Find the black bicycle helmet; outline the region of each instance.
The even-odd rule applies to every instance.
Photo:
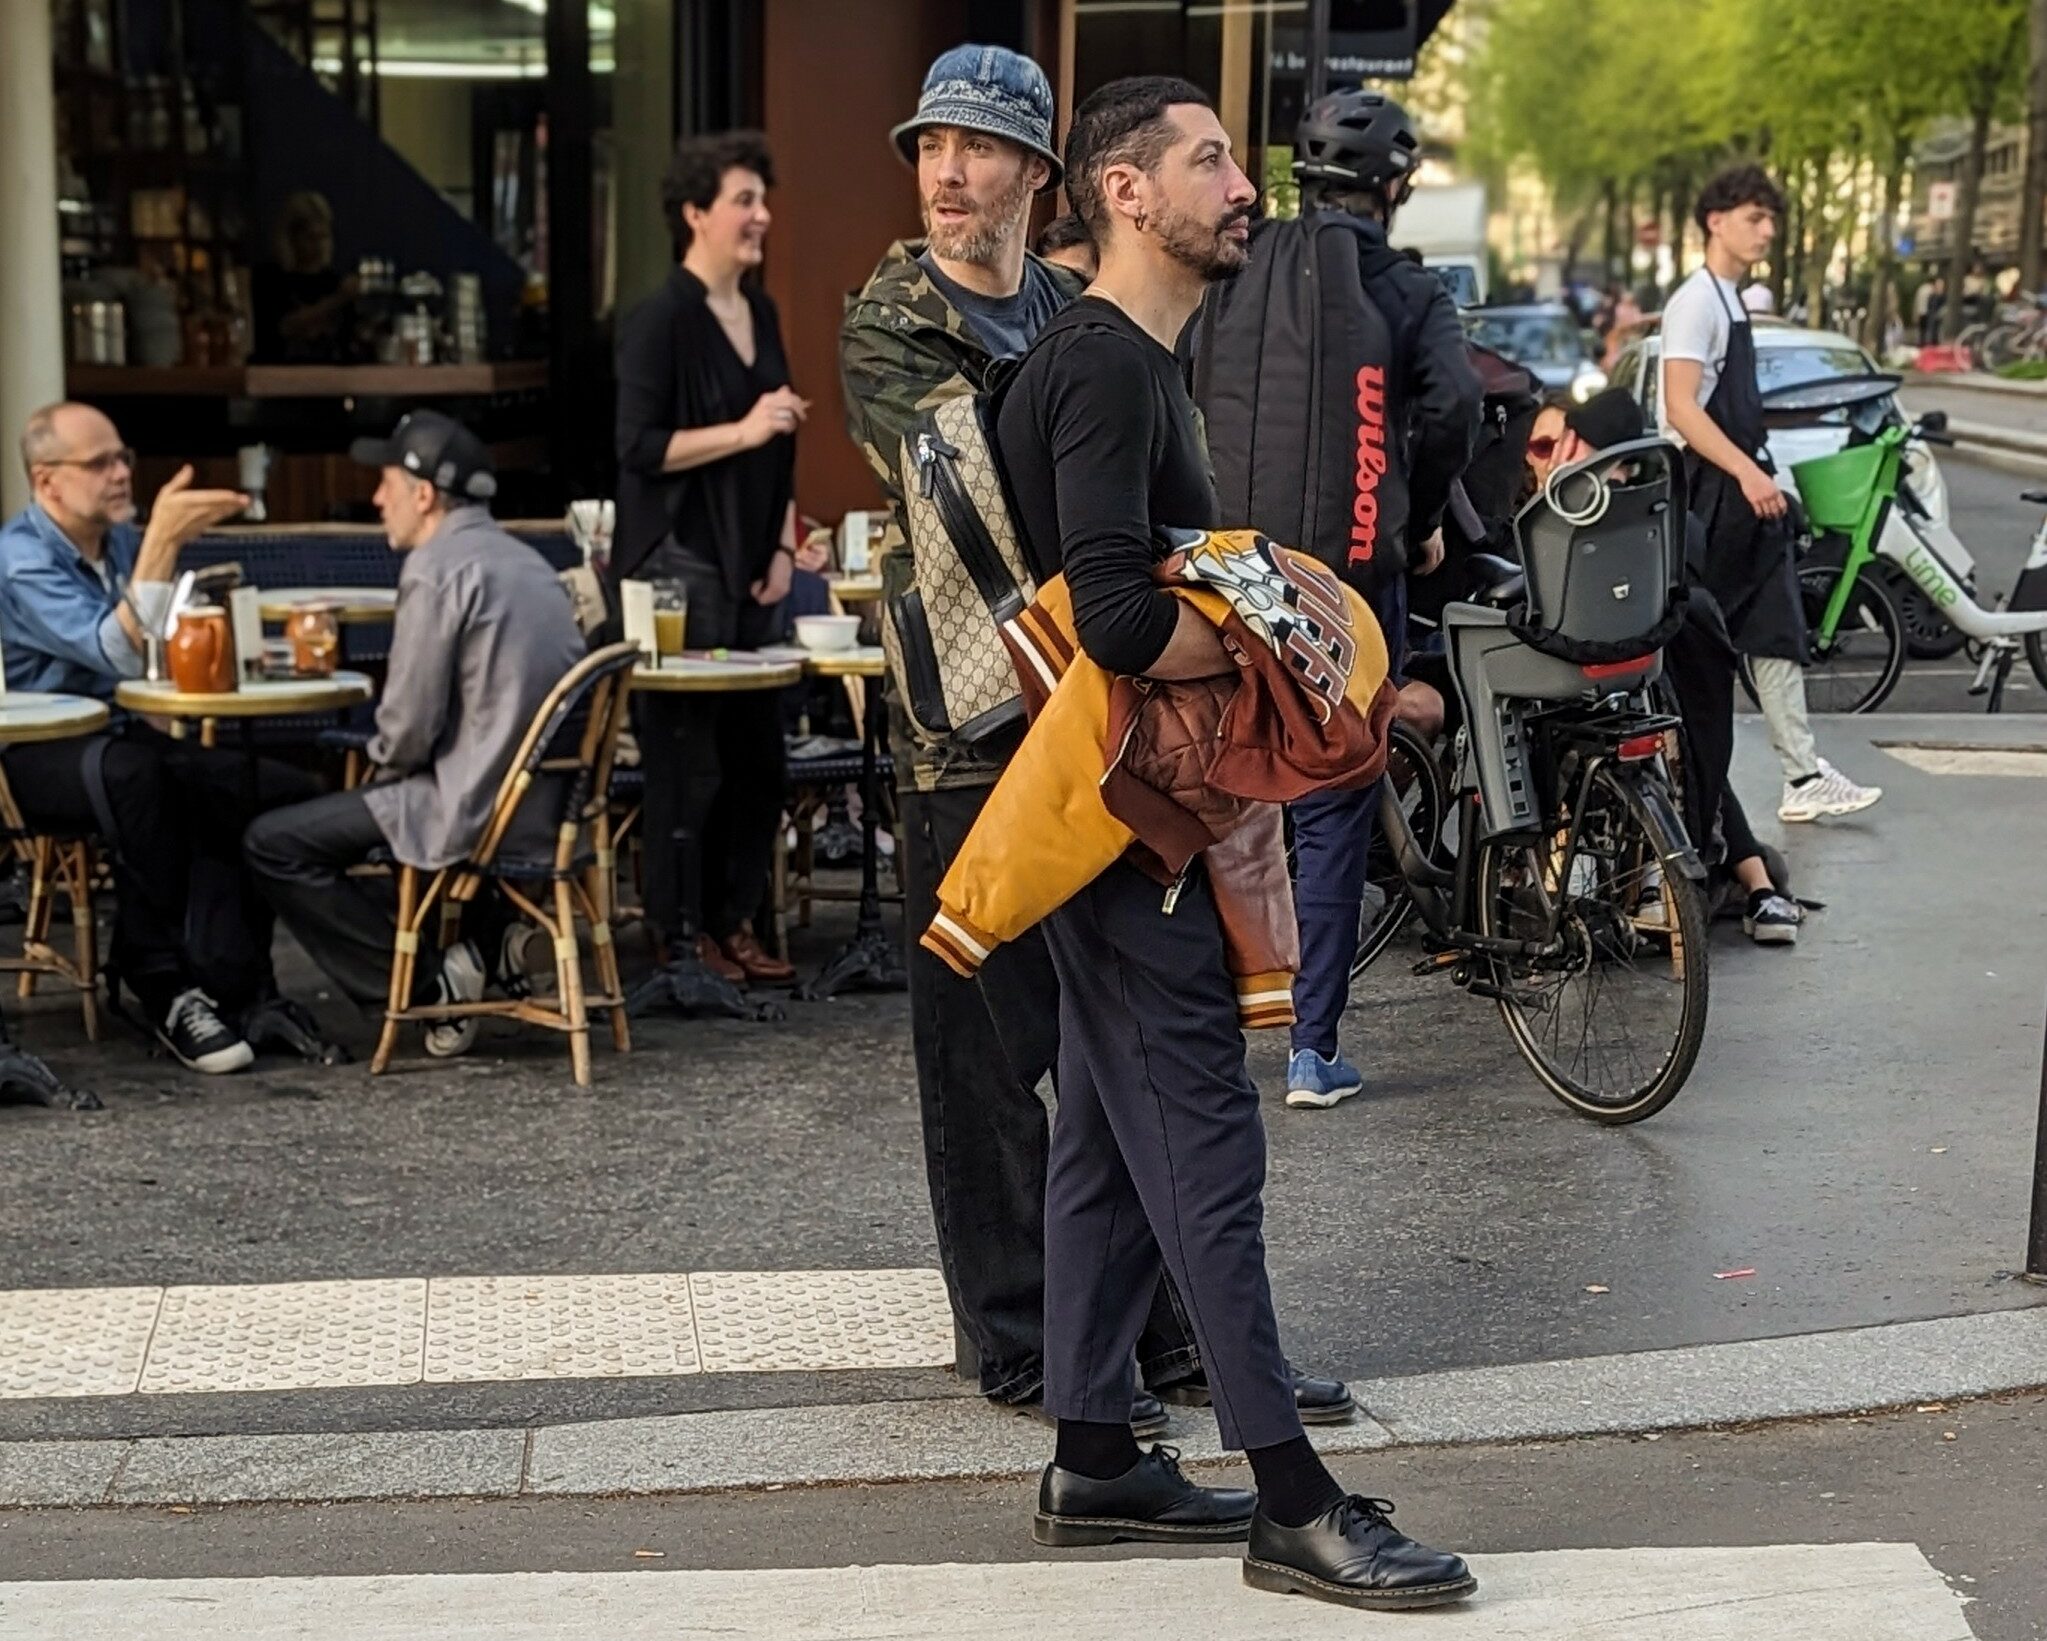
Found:
[[[1404,108],[1380,92],[1351,88],[1326,95],[1306,110],[1296,129],[1293,174],[1299,180],[1317,179],[1394,193],[1395,185],[1410,177],[1420,160],[1420,137]]]

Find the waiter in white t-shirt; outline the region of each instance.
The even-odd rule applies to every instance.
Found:
[[[1747,164],[1719,174],[1703,190],[1695,214],[1707,239],[1706,263],[1678,287],[1663,309],[1659,424],[1664,435],[1685,450],[1690,509],[1704,529],[1700,579],[1721,607],[1736,648],[1750,659],[1758,697],[1786,775],[1779,819],[1803,822],[1866,808],[1881,796],[1880,789],[1859,787],[1818,756],[1805,701],[1806,624],[1795,571],[1793,539],[1785,521],[1789,505],[1770,468],[1749,312],[1741,299],[1740,280],[1768,252],[1785,202],[1763,169]]]

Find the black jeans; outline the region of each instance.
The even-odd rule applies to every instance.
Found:
[[[721,940],[757,914],[766,898],[772,867],[774,838],[785,802],[786,758],[778,690],[754,690],[719,694],[684,695],[647,692],[636,697],[636,725],[645,780],[642,814],[646,904],[650,919],[670,937],[683,928],[684,909],[695,912],[699,927]],[[670,541],[656,548],[638,572],[645,577],[677,578],[689,589],[685,641],[690,648],[756,648],[782,640],[788,612],[728,593],[719,570]],[[673,842],[679,832],[698,839],[699,884],[685,882]]]
[[[242,833],[256,815],[316,791],[313,778],[286,765],[257,759],[253,772],[244,754],[172,739],[132,719],[103,735],[10,747],[4,755],[7,778],[28,822],[88,833],[102,829],[87,778],[87,758],[96,758],[111,820],[116,899],[109,967],[133,991],[152,1020],[163,1019],[174,996],[200,985],[231,1014],[274,992],[271,911],[243,864]]]
[[[1046,1211],[1045,1259],[1061,1278],[1046,1290],[1045,1407],[1060,1420],[1112,1421],[1130,1405],[1132,1352],[1168,1269],[1191,1312],[1224,1447],[1261,1449],[1302,1435],[1288,1364],[1281,1350],[1265,1260],[1261,1217],[1267,1147],[1215,905],[1205,872],[1192,872],[1173,912],[1163,911],[1161,886],[1126,862],[1117,862],[1047,919],[1047,940],[1061,986],[1060,1103],[1052,1128]]]
[[[345,995],[360,1005],[383,1006],[388,998],[396,926],[394,881],[387,877],[351,877],[348,871],[387,843],[360,790],[329,794],[267,813],[249,827],[244,844],[248,863],[260,889],[292,935]],[[500,896],[487,888],[464,908],[464,934],[477,941],[487,966],[494,961],[509,914]],[[410,1003],[432,1002],[438,976],[436,963],[424,957],[416,967]]]
[[[1050,1139],[1046,1108],[1036,1089],[1058,1060],[1060,988],[1042,932],[1035,929],[996,950],[975,981],[963,980],[919,945],[909,952],[910,1009],[928,1175],[942,1269],[957,1318],[979,1354],[981,1390],[999,1401],[1027,1401],[1044,1383],[1046,1177]],[[922,931],[937,910],[937,888],[990,794],[986,786],[918,793],[905,787],[898,794],[908,931]],[[1170,1284],[1158,1283],[1135,1351],[1147,1382],[1161,1384],[1192,1374],[1201,1361]]]

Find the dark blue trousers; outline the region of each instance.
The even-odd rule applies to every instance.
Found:
[[[1295,900],[1302,963],[1294,984],[1295,1024],[1291,1032],[1291,1050],[1311,1049],[1326,1059],[1338,1052],[1340,1021],[1348,1002],[1379,790],[1377,783],[1364,790],[1321,793],[1290,804],[1295,854]],[[1373,604],[1387,644],[1392,679],[1400,683],[1405,652],[1406,590],[1403,578],[1381,592]]]
[[[1058,1106],[1052,1130],[1045,1204],[1045,1407],[1056,1417],[1107,1423],[1127,1419],[1134,1388],[1133,1352],[1153,1303],[1161,1264],[1171,1273],[1195,1332],[1225,1447],[1264,1447],[1302,1434],[1289,1371],[1281,1351],[1265,1263],[1261,1218],[1266,1146],[1212,895],[1198,866],[1169,916],[1159,884],[1119,862],[1046,921],[1048,942],[1060,983]]]

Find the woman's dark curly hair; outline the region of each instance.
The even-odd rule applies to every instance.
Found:
[[[706,209],[717,199],[727,173],[735,168],[754,171],[768,187],[774,184],[772,158],[763,132],[745,129],[688,137],[680,141],[662,181],[661,201],[679,253],[687,250],[693,236],[681,212],[686,204]]]

